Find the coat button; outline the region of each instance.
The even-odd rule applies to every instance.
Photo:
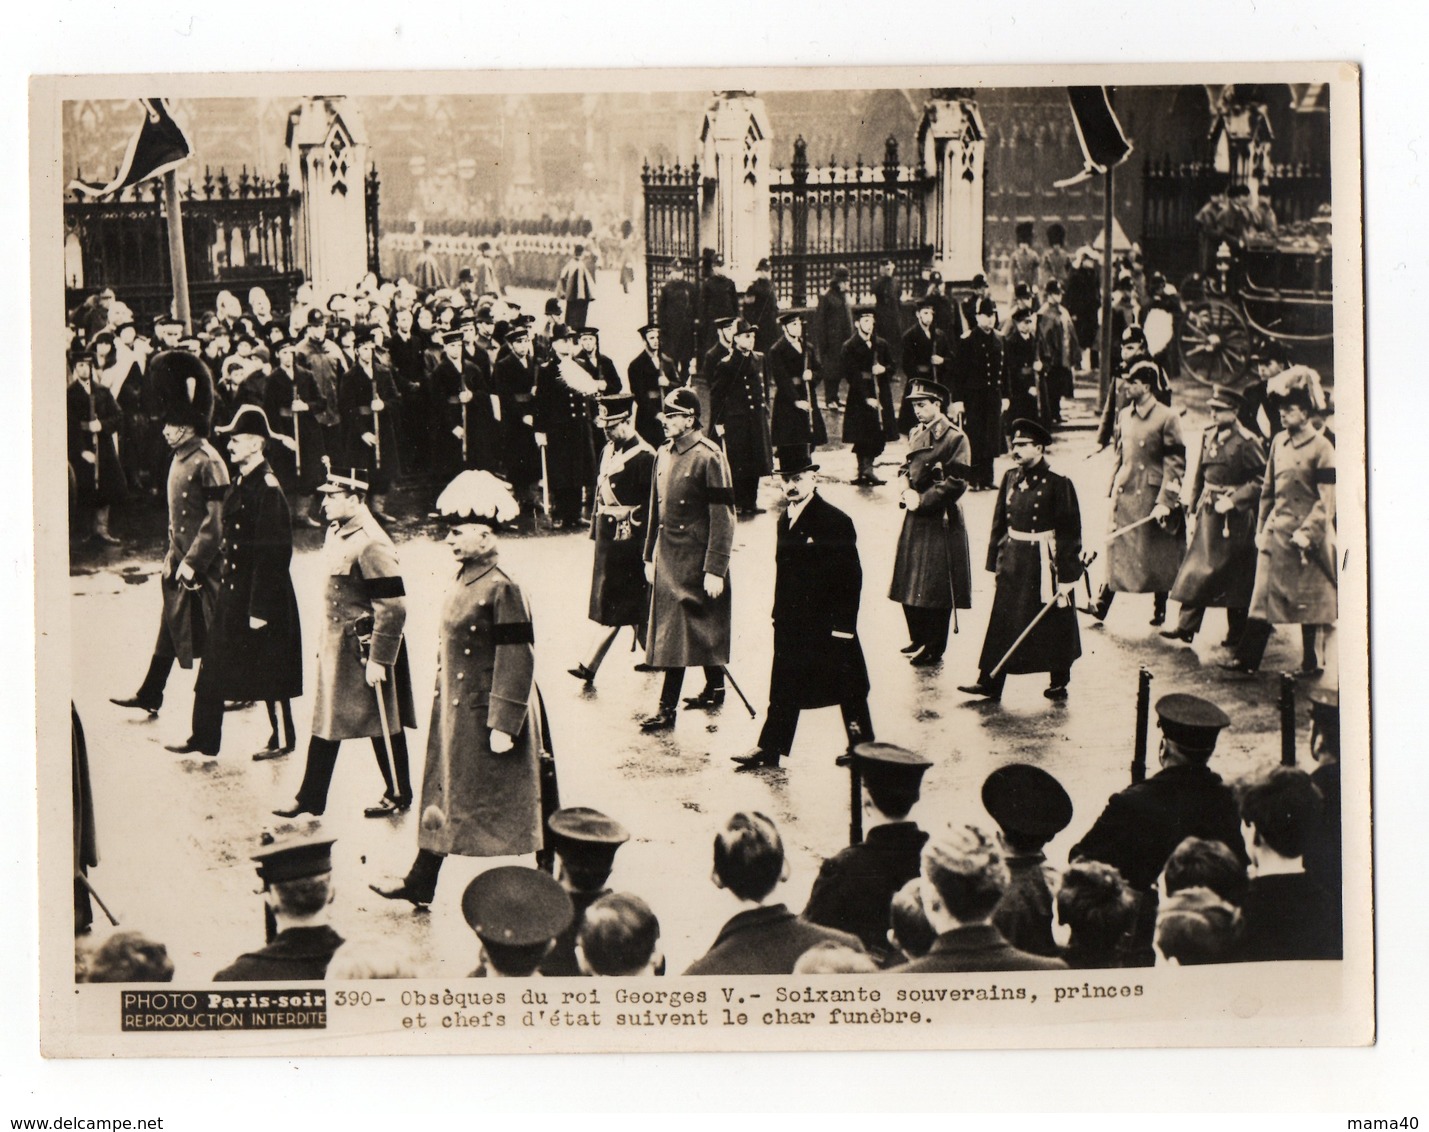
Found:
[[[472,651],[468,648],[464,650],[464,654],[466,655],[470,655]]]
[[[453,705],[458,705],[460,702],[459,698],[453,696],[452,701]]]

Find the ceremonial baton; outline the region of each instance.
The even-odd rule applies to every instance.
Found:
[[[1074,583],[1062,589],[1058,589],[1052,598],[1042,607],[989,674],[989,679],[994,679],[1001,673],[1012,657],[1046,615],[1056,606],[1063,603],[1070,604],[1070,593],[1076,588]]]
[[[1115,530],[1106,536],[1105,542],[1108,543],[1128,533],[1133,530],[1152,522],[1156,520],[1154,516],[1149,515],[1144,518]]]
[[[722,665],[721,670],[725,675],[731,685],[748,711],[752,719],[757,717],[757,713],[749,700],[745,695],[727,665]]]

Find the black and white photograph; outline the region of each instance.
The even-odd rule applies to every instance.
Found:
[[[1375,1039],[1360,75],[1349,63],[1168,67],[89,76],[32,82],[32,192],[42,1048],[54,1057],[1362,1045]]]

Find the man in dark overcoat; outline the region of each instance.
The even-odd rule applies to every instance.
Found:
[[[596,478],[596,449],[591,407],[602,388],[572,356],[574,332],[560,326],[553,337],[553,354],[538,367],[535,406],[535,439],[538,447],[545,450],[545,472],[548,478],[554,525],[561,527],[580,527],[585,525],[582,510],[584,496]]]
[[[758,261],[755,277],[746,288],[745,305],[745,319],[756,328],[755,350],[764,355],[780,337],[779,321],[780,311],[771,278],[770,260],[763,258]]]
[[[538,368],[529,331],[525,326],[517,326],[506,335],[506,349],[496,363],[493,372],[493,383],[501,409],[501,426],[506,475],[518,500],[527,509],[541,498],[539,488],[541,477],[540,453],[535,438],[535,398]]]
[[[293,548],[291,516],[278,480],[264,459],[264,445],[275,438],[261,408],[245,405],[219,433],[227,437],[227,448],[236,476],[224,500],[222,510],[222,569],[218,599],[195,689],[191,735],[185,742],[166,747],[175,753],[197,753],[216,758],[220,749],[225,701],[286,701],[302,695],[302,644],[297,604],[289,572]]]
[[[492,439],[495,423],[490,414],[489,401],[477,398],[475,386],[480,382],[480,374],[467,356],[464,330],[446,330],[441,336],[443,356],[431,374],[430,389],[436,420],[440,422],[433,431],[434,458],[436,469],[442,476],[453,476],[467,466],[488,468],[493,466]]]
[[[643,349],[627,365],[628,392],[634,397],[635,428],[642,439],[654,449],[664,442],[664,433],[659,421],[664,397],[669,390],[684,383],[674,358],[662,351],[662,328],[659,324],[651,323],[639,328]]]
[[[902,339],[904,325],[901,298],[901,284],[896,275],[896,262],[889,258],[880,265],[880,273],[874,287],[875,313],[875,335],[889,344],[891,350],[897,351]]]
[[[715,343],[713,329],[716,322],[721,319],[736,319],[739,315],[739,298],[737,286],[724,269],[724,258],[722,254],[715,253],[708,255],[705,276],[700,288],[700,300],[701,316],[705,330],[702,336],[702,346],[707,352]]]
[[[997,309],[993,299],[981,298],[975,304],[976,327],[959,344],[952,387],[954,403],[952,417],[960,420],[970,442],[973,473],[970,483],[971,491],[988,490],[994,486],[993,464],[1002,447],[1002,412],[1007,408],[1008,390],[1003,341],[995,332]]]
[[[778,469],[788,507],[777,523],[773,620],[774,635],[768,713],[756,747],[734,760],[744,770],[776,765],[790,753],[801,710],[837,705],[841,708],[849,748],[873,738],[867,700],[869,680],[857,632],[862,576],[854,526],[848,516],[817,493],[814,476],[818,469],[805,446],[790,446],[779,450]]]
[[[826,424],[814,398],[816,361],[804,344],[804,317],[796,312],[785,312],[778,317],[784,333],[765,356],[766,385],[772,388],[771,443],[776,447],[801,444],[815,449],[827,442]]]
[[[742,514],[758,513],[757,499],[759,479],[772,471],[772,453],[767,406],[765,402],[763,356],[754,351],[756,327],[740,318],[732,329],[733,351],[720,362],[711,375],[710,384],[711,426],[729,462],[737,511]]]
[[[646,662],[666,671],[657,713],[642,722],[642,731],[655,732],[673,729],[686,666],[704,667],[706,684],[700,695],[686,698],[686,706],[709,710],[724,702],[724,665],[728,663],[731,637],[731,596],[728,577],[735,522],[734,496],[724,451],[699,430],[699,397],[685,386],[667,395],[663,420],[669,440],[657,453],[643,553],[647,581],[652,585]]]
[[[417,726],[403,631],[406,619],[405,586],[394,545],[364,502],[369,486],[364,469],[331,470],[320,490],[329,527],[323,551],[325,583],[318,641],[312,730],[303,782],[292,806],[274,813],[289,819],[305,812],[317,816],[323,814],[341,742],[346,739],[370,738],[384,786],[382,800],[365,811],[368,817],[384,817],[404,813],[413,803],[404,728]],[[390,731],[390,750],[384,732]]]
[[[222,524],[222,503],[230,480],[223,457],[203,438],[208,426],[200,408],[192,402],[174,397],[166,402],[163,413],[163,433],[173,452],[167,483],[168,545],[160,576],[163,605],[160,628],[147,673],[138,691],[130,698],[110,700],[120,706],[142,709],[155,717],[162,703],[165,686],[175,660],[187,670],[204,654],[207,632],[220,591]]]
[[[624,391],[622,381],[613,360],[601,352],[599,345],[599,329],[587,325],[578,332],[578,349],[573,358],[601,387],[596,396],[616,394]]]
[[[894,366],[889,342],[874,335],[875,316],[872,310],[859,311],[855,324],[855,332],[842,344],[838,366],[850,386],[842,434],[843,442],[851,444],[857,463],[857,473],[852,483],[874,487],[886,483],[874,473],[874,461],[883,452],[887,441],[898,437],[892,388]]]
[[[915,322],[903,335],[900,349],[901,367],[905,377],[905,385],[898,418],[899,431],[906,434],[912,430],[917,421],[908,398],[915,381],[930,381],[945,385],[953,355],[953,349],[947,336],[936,324],[936,301],[938,297],[929,292],[915,303]]]
[[[86,349],[72,353],[72,380],[67,390],[68,456],[74,473],[78,504],[83,508],[90,529],[86,533],[105,545],[117,545],[119,540],[110,535],[108,524],[111,505],[125,502],[128,490],[117,447],[118,435],[122,425],[122,416],[112,395],[94,376],[94,356]]]
[[[1040,345],[1034,333],[1034,313],[1030,307],[1022,306],[1014,310],[1009,331],[1003,338],[1009,404],[1005,415],[1010,422],[1022,419],[1033,420],[1050,429],[1053,417],[1050,407],[1054,401],[1048,389],[1045,370],[1040,354]]]
[[[263,408],[273,430],[281,437],[269,455],[271,465],[293,509],[297,525],[315,529],[322,525],[310,515],[314,491],[324,481],[324,448],[322,431],[316,420],[316,412],[322,407],[319,393],[309,371],[297,372],[295,365],[295,343],[285,342],[275,348],[277,366],[270,375],[264,389]]]
[[[1194,534],[1170,595],[1181,607],[1175,627],[1160,631],[1163,637],[1190,643],[1200,628],[1206,607],[1225,607],[1228,631],[1222,645],[1235,649],[1245,628],[1253,589],[1257,554],[1255,538],[1257,514],[1266,460],[1259,438],[1236,419],[1242,401],[1236,392],[1216,386],[1208,403],[1215,420],[1202,434],[1200,455],[1187,504],[1189,512],[1196,516]]]
[[[1074,604],[1067,589],[1082,576],[1080,511],[1072,480],[1050,470],[1044,455],[1052,437],[1036,421],[1016,420],[1011,441],[1015,466],[1006,472],[998,493],[985,568],[996,574],[996,589],[975,683],[959,689],[971,694],[999,700],[1008,673],[1049,672],[1050,678],[1043,695],[1055,700],[1066,699],[1072,664],[1081,652]],[[1035,619],[1037,624],[997,672],[999,663]],[[1060,594],[1059,603],[1042,612]]]
[[[381,509],[381,497],[390,491],[397,477],[401,475],[399,442],[398,395],[390,370],[376,363],[374,338],[370,327],[360,327],[357,333],[354,364],[339,379],[339,412],[342,420],[343,456],[336,463],[370,469],[368,507],[372,514],[387,522],[393,521]]]
[[[820,364],[824,381],[824,405],[832,410],[839,405],[840,389],[844,376],[841,366],[841,353],[843,345],[854,333],[852,310],[848,293],[850,274],[848,267],[836,267],[828,288],[820,298],[814,317],[814,348]]]
[[[898,542],[889,597],[903,606],[911,643],[902,650],[917,668],[941,663],[953,608],[971,608],[971,571],[967,531],[959,499],[966,490],[970,455],[967,437],[947,417],[948,389],[937,383],[917,381],[910,395],[919,422],[910,436],[908,458],[899,474],[905,483],[900,500],[906,511]]]
[[[694,286],[685,278],[683,261],[677,259],[670,266],[669,277],[659,291],[655,324],[662,328],[664,349],[674,361],[682,383],[689,381],[690,361],[695,356],[696,340],[696,295]]]
[[[320,397],[314,403],[315,418],[323,433],[325,451],[330,454],[340,451],[341,443],[339,404],[339,377],[346,367],[341,351],[327,336],[327,317],[321,309],[315,308],[308,311],[308,319],[303,338],[296,348],[294,362],[296,373],[309,375]]]

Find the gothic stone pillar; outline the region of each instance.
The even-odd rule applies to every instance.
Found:
[[[303,200],[299,227],[301,262],[320,304],[335,292],[350,293],[367,271],[367,226],[364,188],[368,157],[367,135],[360,111],[344,97],[307,99],[290,115],[287,140],[291,166],[296,169]]]
[[[924,167],[934,174],[935,180],[927,206],[928,242],[934,246],[934,265],[948,282],[965,282],[984,269],[984,217],[986,133],[975,98],[955,92],[936,91],[926,104],[919,134]]]
[[[706,190],[702,198],[701,230],[703,242],[723,255],[726,271],[742,288],[753,278],[757,262],[770,254],[769,179],[771,175],[769,119],[762,99],[749,92],[727,91],[717,93],[706,108],[699,138]]]

